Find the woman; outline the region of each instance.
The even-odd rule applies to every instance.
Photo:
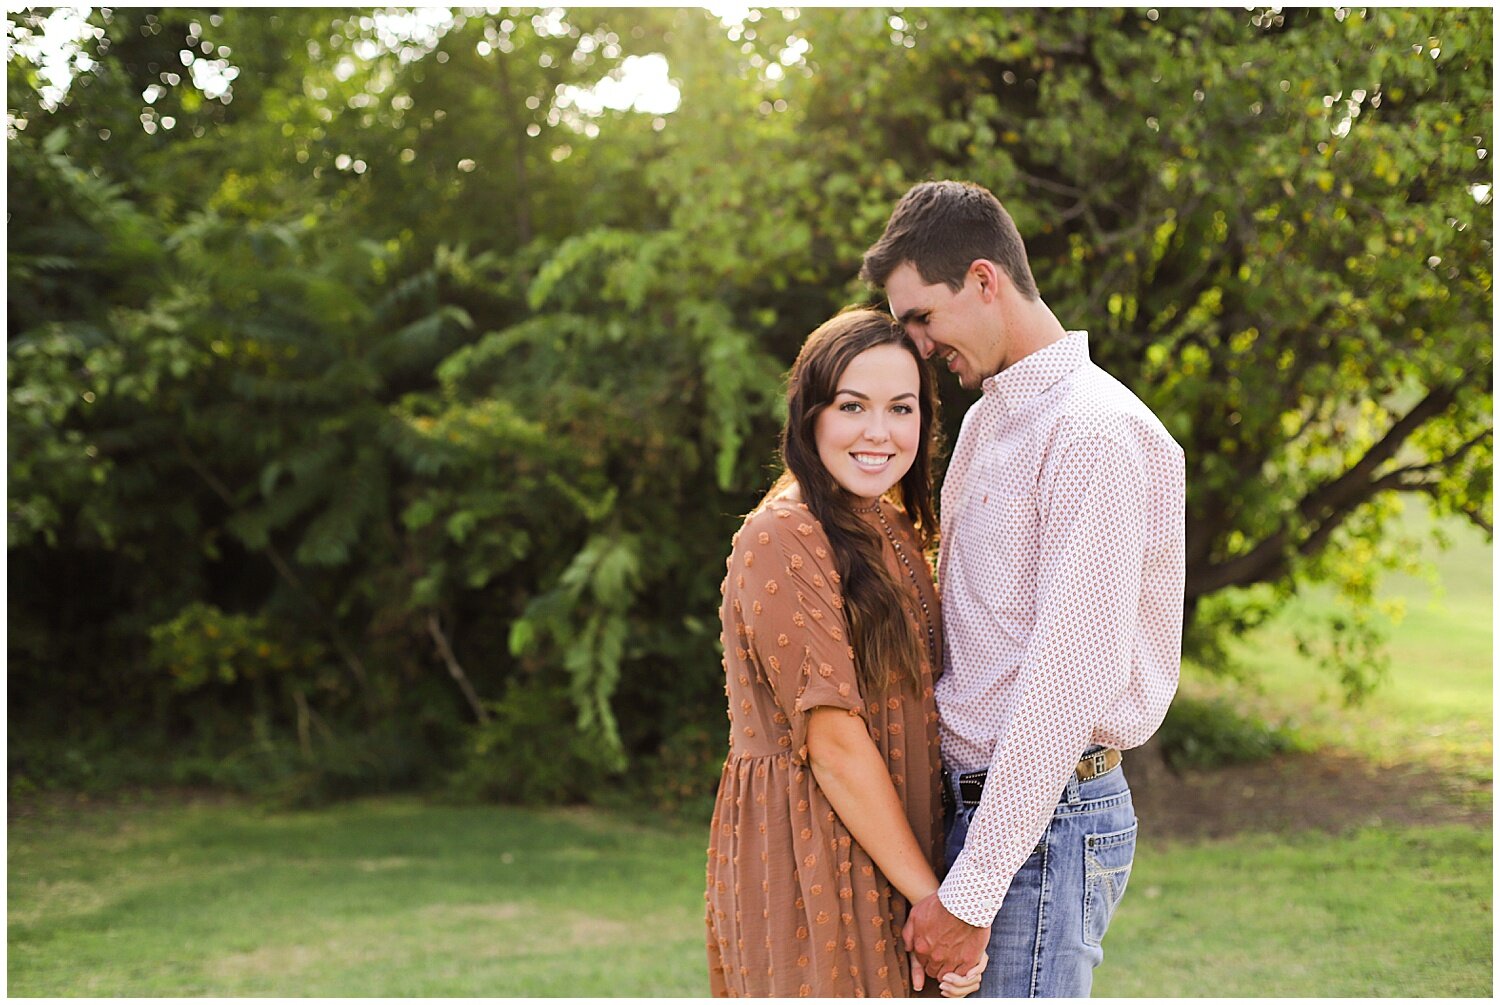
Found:
[[[722,620],[731,739],[711,825],[706,894],[710,979],[715,996],[907,996],[911,968],[900,936],[908,906],[938,889],[933,864],[942,860],[941,785],[933,681],[940,668],[937,600],[924,551],[938,533],[931,502],[931,453],[937,401],[932,375],[894,319],[879,311],[857,310],[838,315],[810,334],[790,373],[781,449],[786,471],[735,536],[723,590]],[[977,987],[980,967],[971,975],[947,975],[942,992],[962,996]]]

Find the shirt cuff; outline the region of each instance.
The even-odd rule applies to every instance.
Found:
[[[1002,904],[1010,883],[1008,879],[994,883],[986,877],[968,875],[966,853],[961,853],[939,887],[938,899],[953,916],[974,927],[990,927]]]

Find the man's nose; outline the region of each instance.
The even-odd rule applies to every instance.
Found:
[[[934,343],[923,334],[908,328],[908,333],[918,350],[923,359],[930,358],[935,348]]]

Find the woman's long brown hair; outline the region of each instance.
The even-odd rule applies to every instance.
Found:
[[[844,604],[860,687],[866,696],[883,692],[891,670],[905,670],[914,682],[920,682],[921,640],[902,601],[904,590],[888,571],[882,559],[883,536],[854,512],[855,498],[839,485],[820,459],[815,436],[817,417],[833,402],[838,383],[848,365],[863,352],[882,345],[896,345],[911,353],[919,371],[919,438],[915,460],[895,488],[898,500],[911,518],[924,552],[937,540],[938,526],[932,503],[932,460],[938,403],[934,375],[900,325],[888,313],[855,308],[839,314],[817,328],[806,340],[789,374],[787,393],[788,416],[781,435],[781,455],[787,471],[770,493],[775,496],[793,479],[800,488],[802,498],[828,537],[842,583]]]

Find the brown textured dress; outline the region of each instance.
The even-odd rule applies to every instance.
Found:
[[[862,717],[886,763],[915,835],[936,869],[941,869],[942,840],[938,725],[933,690],[941,632],[931,573],[905,512],[885,500],[861,516],[882,533],[887,568],[908,591],[909,611],[923,645],[920,689],[904,673],[892,672],[884,694],[863,696],[858,686],[836,568],[825,532],[804,504],[775,499],[747,518],[735,539],[723,591],[722,616],[731,740],[711,824],[707,871],[707,949],[712,993],[716,996],[909,996],[909,967],[900,934],[909,906],[851,837],[815,780],[807,760],[807,720],[812,709],[829,705]]]

